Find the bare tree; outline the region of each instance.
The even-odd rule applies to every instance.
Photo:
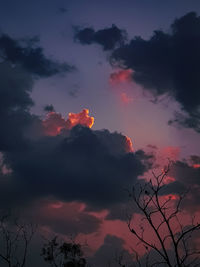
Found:
[[[31,223],[23,223],[16,219],[15,218],[12,222],[11,216],[5,215],[0,218],[0,259],[3,264],[3,266],[14,267],[24,267],[26,266],[26,262],[29,245],[36,230],[36,226]]]
[[[164,266],[177,267],[200,266],[200,257],[199,259],[200,251],[192,243],[192,236],[194,232],[200,229],[200,224],[195,222],[195,218],[191,218],[191,222],[190,225],[184,225],[181,219],[182,210],[181,209],[182,200],[185,199],[186,193],[177,195],[169,195],[164,197],[162,192],[166,185],[165,181],[169,172],[172,163],[170,162],[168,166],[158,175],[152,172],[153,177],[148,182],[143,181],[132,188],[132,190],[129,194],[136,206],[141,215],[142,213],[142,218],[139,224],[134,221],[131,215],[128,216],[127,224],[130,231],[144,247],[146,251],[146,259],[145,264],[141,264],[137,251],[134,250],[138,264],[138,266]],[[153,251],[157,255],[156,260],[150,259],[150,255]],[[148,234],[145,232],[150,230],[152,234],[150,239]]]

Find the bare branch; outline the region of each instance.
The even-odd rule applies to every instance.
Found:
[[[171,267],[193,266],[199,260],[200,250],[193,250],[189,249],[189,242],[191,242],[193,232],[200,229],[200,224],[195,224],[193,219],[190,227],[185,228],[178,220],[178,216],[181,212],[180,206],[185,198],[188,191],[183,194],[180,194],[178,200],[176,201],[169,197],[169,198],[163,201],[160,197],[162,195],[161,191],[165,186],[165,179],[169,172],[172,162],[170,160],[169,163],[160,174],[156,175],[155,172],[152,172],[153,178],[148,181],[150,182],[144,182],[133,187],[131,197],[139,210],[144,216],[141,220],[140,228],[141,232],[136,231],[136,228],[132,228],[131,225],[132,218],[130,215],[128,222],[127,222],[130,232],[145,246],[157,252],[162,260],[159,261],[148,266],[157,266],[163,264]],[[145,221],[152,229],[157,239],[158,243],[157,245],[153,243],[145,238],[145,230],[142,225]],[[169,251],[169,244],[173,245],[173,249]],[[179,229],[176,229],[177,225]]]

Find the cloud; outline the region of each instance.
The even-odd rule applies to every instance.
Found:
[[[200,132],[200,123],[199,114],[194,114],[191,116],[190,114],[184,113],[183,114],[179,112],[175,111],[177,112],[174,112],[174,118],[168,121],[168,124],[180,127],[181,126],[187,128],[191,128],[195,130],[196,132]]]
[[[66,122],[67,123],[67,127],[68,129],[72,129],[75,126],[79,124],[90,128],[93,126],[94,122],[94,118],[89,116],[88,113],[89,115],[89,110],[87,109],[83,109],[80,113],[76,114],[77,113],[69,113],[68,115],[69,117]]]
[[[120,98],[122,103],[126,104],[130,104],[133,100],[133,98],[127,95],[128,94],[124,92],[120,94]]]
[[[190,160],[192,164],[193,168],[200,168],[200,156],[192,155],[190,158]]]
[[[69,118],[65,120],[61,115],[53,111],[53,106],[49,105],[45,107],[45,111],[50,111],[47,115],[47,119],[43,122],[39,116],[31,114],[30,109],[34,105],[31,95],[36,71],[25,68],[24,62],[15,55],[13,60],[9,54],[8,58],[0,63],[0,77],[1,81],[0,92],[0,122],[2,126],[0,133],[1,168],[9,171],[0,171],[0,208],[22,208],[30,207],[39,200],[53,198],[65,203],[74,202],[85,203],[88,212],[80,212],[77,218],[85,223],[81,229],[82,233],[90,233],[86,224],[91,225],[91,231],[99,227],[99,221],[89,215],[89,211],[107,210],[112,214],[112,206],[116,206],[127,201],[125,190],[129,186],[150,167],[148,157],[140,151],[133,152],[131,140],[118,132],[112,133],[107,130],[91,130],[95,118],[89,116],[89,111],[85,109],[79,113],[70,113]],[[58,223],[52,218],[50,227],[56,232]],[[64,229],[64,224],[71,223],[68,217],[65,221],[60,222]],[[59,216],[65,210],[56,210]],[[44,224],[46,218],[41,218]],[[113,213],[112,218],[117,217]]]
[[[196,185],[200,185],[199,179],[200,175],[200,169],[198,168],[194,168],[194,166],[193,165],[189,165],[189,163],[182,161],[177,161],[173,164],[172,173],[174,173],[177,181],[181,182],[186,185],[187,185],[188,188]]]
[[[89,112],[86,108],[78,114],[70,113],[67,120],[63,119],[61,115],[55,112],[52,105],[44,107],[48,113],[45,127],[43,122],[38,116],[31,114],[30,109],[34,105],[31,95],[35,75],[42,77],[56,73],[45,70],[41,71],[32,66],[29,68],[21,50],[17,54],[18,48],[18,41],[15,50],[11,45],[12,49],[4,53],[4,61],[0,63],[0,122],[2,126],[0,133],[0,150],[2,154],[0,165],[10,172],[0,170],[0,208],[7,210],[11,208],[29,210],[34,215],[38,214],[39,224],[48,227],[53,231],[63,235],[77,232],[88,234],[98,229],[101,220],[90,214],[89,211],[107,209],[113,219],[119,215],[115,215],[117,205],[126,204],[126,194],[124,188],[128,187],[150,167],[149,162],[150,158],[141,151],[133,152],[131,140],[118,132],[112,133],[107,130],[97,131],[91,129],[94,119],[89,116]],[[53,198],[63,203],[61,207],[41,205],[43,200]],[[84,203],[88,210],[80,210],[79,205],[73,203]],[[116,208],[112,215],[112,207]],[[13,58],[11,52],[13,48],[14,54]],[[61,127],[60,131],[55,127]]]
[[[181,150],[179,146],[166,146],[168,147],[163,147],[160,152],[159,158],[171,159],[169,160],[173,161],[177,161],[180,157],[180,154]]]
[[[90,116],[89,115],[89,111],[88,109],[84,109],[79,113],[69,113],[68,115],[68,119],[66,120],[63,118],[61,114],[57,113],[54,111],[52,111],[47,114],[47,118],[43,121],[43,125],[44,129],[46,135],[54,136],[59,134],[64,130],[69,130],[73,128],[75,126],[81,124],[79,125],[85,126],[90,128],[93,126],[94,122],[94,118]]]
[[[0,62],[0,79],[1,83],[0,88],[0,123],[3,127],[1,128],[0,135],[0,151],[11,150],[18,147],[22,149],[26,144],[25,130],[29,127],[37,118],[29,113],[29,108],[34,104],[30,96],[30,92],[32,91],[33,81],[32,77],[29,73],[25,71],[19,66],[13,67],[7,62]]]
[[[75,202],[71,202],[67,203],[49,200],[43,201],[39,200],[31,209],[31,213],[29,218],[32,218],[32,221],[38,221],[41,227],[47,227],[56,234],[59,234],[67,236],[76,235],[79,233],[85,234],[89,234],[97,231],[101,224],[101,220],[94,216],[87,213],[84,209],[84,205],[80,203]],[[27,216],[30,212],[26,211]],[[34,219],[32,217],[34,213]]]
[[[172,24],[169,32],[165,32],[161,30],[155,31],[150,39],[145,40],[140,37],[135,37],[129,42],[114,50],[110,58],[110,62],[114,66],[120,67],[126,70],[133,70],[133,79],[147,90],[151,91],[156,96],[167,94],[174,98],[178,102],[180,103],[182,110],[187,114],[175,118],[175,120],[185,126],[200,132],[200,78],[199,74],[200,70],[200,17],[198,17],[196,13],[191,12],[176,20]]]
[[[199,179],[200,175],[200,168],[196,168],[196,162],[199,162],[199,156],[192,156],[188,161],[184,160],[183,161],[179,160],[175,161],[170,168],[169,177],[175,177],[175,181],[171,180],[171,182],[167,184],[163,190],[163,194],[169,195],[172,194],[182,194],[186,192],[188,192],[186,195],[185,199],[183,202],[182,208],[186,209],[187,211],[192,212],[199,209],[199,206],[200,202],[198,201],[199,197],[198,198],[200,191],[200,183]]]
[[[31,98],[31,93],[34,82],[32,74],[19,65],[13,66],[8,62],[0,62],[0,77],[1,81],[0,92],[0,122],[3,126],[0,132],[0,149],[2,157],[1,161],[1,165],[10,172],[0,171],[0,198],[1,208],[16,208],[28,206],[40,199],[51,197],[64,202],[78,202],[85,203],[88,210],[97,210],[106,209],[112,214],[112,206],[126,202],[127,198],[124,188],[128,187],[151,166],[148,163],[150,158],[140,151],[133,152],[131,140],[127,137],[117,132],[112,133],[107,130],[92,130],[91,127],[95,119],[89,116],[89,111],[86,109],[79,113],[70,113],[67,120],[63,119],[61,115],[53,111],[47,114],[46,129],[47,132],[44,131],[44,122],[38,116],[30,114],[30,109],[34,103]],[[64,128],[57,134],[57,127]],[[52,106],[47,106],[47,110],[52,110]],[[117,217],[113,213],[112,218]]]
[[[24,45],[19,42],[21,41],[16,40],[5,34],[0,35],[0,56],[2,60],[12,62],[10,63],[19,65],[27,71],[34,75],[42,77],[48,77],[60,73],[73,71],[74,67],[66,63],[60,63],[54,60],[47,58],[44,53],[43,48],[37,45],[38,40],[26,40]]]
[[[60,134],[60,133],[62,129],[66,129],[66,122],[62,115],[53,111],[47,114],[47,116],[43,122],[44,131],[46,135],[52,136],[56,136],[56,135]]]
[[[133,71],[130,69],[126,69],[128,70],[120,70],[116,72],[110,74],[110,83],[114,85],[120,83],[124,82],[128,82],[132,81],[132,77]]]
[[[100,130],[94,131],[94,132],[102,143],[106,146],[110,153],[111,153],[114,155],[121,155],[126,153],[133,152],[133,146],[132,142],[130,138],[124,135],[117,133],[118,132],[111,133],[107,130],[103,129],[105,130]]]
[[[34,84],[35,78],[51,76],[60,72],[73,70],[66,66],[66,64],[61,64],[46,57],[42,48],[37,45],[38,38],[26,39],[23,43],[8,36],[9,35],[2,34],[0,37],[0,55],[1,59],[0,66],[0,78],[1,82],[0,89],[0,124],[3,126],[0,132],[0,152],[9,151],[21,148],[22,149],[29,145],[28,139],[37,137],[42,134],[42,126],[40,118],[30,113],[30,109],[34,104],[30,95]]]
[[[123,152],[121,148],[123,145],[123,138],[118,138],[119,151],[111,144],[102,141],[105,139],[104,132],[98,132],[94,131],[89,128],[78,125],[71,129],[69,136],[60,135],[43,137],[36,141],[31,141],[29,146],[22,151],[14,151],[12,154],[8,153],[4,153],[4,164],[13,170],[10,179],[14,182],[11,184],[3,184],[1,188],[1,199],[6,198],[8,202],[23,205],[22,203],[31,201],[39,197],[45,197],[52,196],[63,201],[73,201],[84,202],[93,210],[106,209],[110,209],[112,205],[126,201],[125,188],[129,188],[132,183],[149,168],[149,158],[143,152],[127,153],[125,148]],[[13,193],[8,198],[7,193],[8,191]],[[116,137],[121,136],[121,134],[114,133]],[[108,137],[109,132],[105,133]],[[113,144],[117,144],[116,140]]]
[[[76,29],[75,30],[75,40],[78,40],[81,44],[85,45],[89,45],[95,43],[96,43],[102,46],[105,51],[114,49],[114,48],[118,47],[123,44],[126,39],[126,33],[125,31],[120,29],[116,26],[113,23],[112,27],[96,31],[92,28]]]

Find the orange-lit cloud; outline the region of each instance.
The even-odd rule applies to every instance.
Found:
[[[68,115],[68,119],[66,120],[63,118],[61,114],[54,112],[50,112],[48,113],[46,118],[43,122],[44,131],[46,135],[55,136],[61,133],[62,130],[69,130],[73,128],[75,126],[79,124],[90,128],[93,126],[94,122],[94,118],[90,116],[89,115],[89,111],[88,109],[84,109],[79,113],[69,113]]]
[[[134,150],[133,151],[133,146],[132,141],[129,137],[125,136],[126,140],[125,138],[125,149],[127,153],[133,152]]]
[[[200,168],[200,156],[192,155],[190,158],[190,164],[193,168],[197,169]]]
[[[195,168],[200,168],[200,164],[193,164],[192,167]]]
[[[166,200],[170,199],[171,200],[175,200],[179,199],[179,196],[175,194],[167,194],[169,195],[165,195],[164,198]]]
[[[84,109],[79,113],[69,113],[68,115],[69,117],[66,122],[67,126],[67,129],[70,129],[76,125],[80,124],[81,125],[91,128],[93,126],[94,122],[94,117],[90,117],[89,115],[89,111],[88,109]]]
[[[123,92],[122,94],[121,92],[120,99],[121,97],[121,102],[125,104],[128,104],[132,102],[133,100],[134,99],[126,94],[128,93]]]
[[[130,69],[126,69],[128,70],[121,70],[117,72],[111,73],[110,78],[110,80],[109,80],[111,84],[116,84],[124,82],[130,82],[132,79],[132,75],[133,71]]]

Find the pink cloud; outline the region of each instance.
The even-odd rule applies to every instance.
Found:
[[[133,103],[133,98],[127,95],[127,93],[123,92],[122,94],[121,92],[120,98],[122,103],[127,104],[131,103],[132,101]]]
[[[134,72],[130,69],[126,69],[128,70],[121,70],[117,72],[111,73],[110,76],[110,80],[109,80],[111,84],[116,84],[126,82],[131,82],[132,78],[132,73]]]

